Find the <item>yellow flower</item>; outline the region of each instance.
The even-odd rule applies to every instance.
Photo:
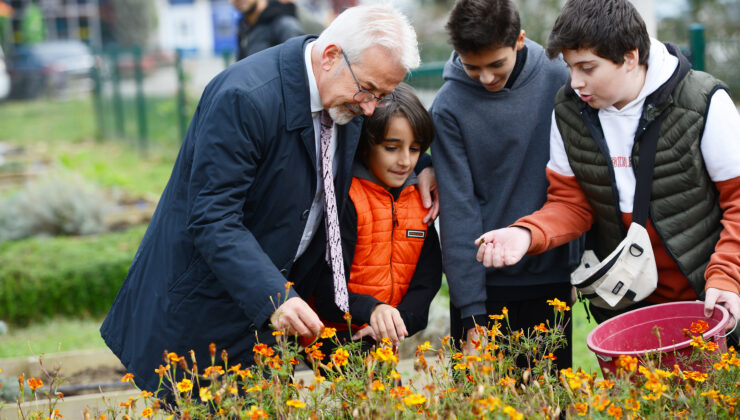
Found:
[[[199,394],[201,399],[203,402],[207,402],[213,399],[213,396],[209,388],[205,388],[201,387],[199,390]]]
[[[331,338],[331,337],[335,336],[336,332],[335,328],[326,327],[322,327],[320,335],[320,338],[325,339]]]
[[[153,396],[153,393],[145,390],[143,390],[140,394],[139,396],[144,398],[148,398]]]
[[[719,391],[715,390],[709,390],[711,391],[702,392],[701,395],[703,396],[707,396],[711,398],[716,402],[719,403]]]
[[[272,335],[275,336],[280,336],[284,335],[283,331],[279,330],[276,330],[272,332]]]
[[[597,382],[596,386],[600,389],[604,390],[611,389],[613,388],[615,384],[613,381],[609,380],[602,380],[598,382]]]
[[[146,408],[141,412],[141,416],[144,417],[149,417],[153,414],[153,410],[150,408]]]
[[[186,378],[181,381],[177,383],[177,387],[180,392],[183,393],[192,390],[193,386],[192,381]]]
[[[507,414],[511,420],[520,420],[523,418],[523,414],[522,414],[518,412],[514,408],[510,406],[506,406],[503,410],[505,414]]]
[[[301,408],[305,407],[306,405],[305,403],[300,400],[291,399],[287,401],[286,400],[286,405],[290,407]]]
[[[417,352],[422,353],[431,350],[433,350],[432,346],[429,341],[425,341],[422,345],[417,346]]]
[[[458,363],[453,366],[454,371],[455,370],[463,370],[468,368],[466,367],[468,367],[466,363]]]
[[[549,300],[547,300],[547,303],[559,312],[569,311],[570,307],[564,302],[563,302],[556,298]]]
[[[409,406],[425,404],[426,400],[425,396],[421,394],[413,394],[403,398],[404,405],[405,404]]]
[[[394,369],[392,369],[388,376],[390,378],[395,380],[399,380],[401,379],[401,375]]]
[[[707,341],[705,345],[705,349],[710,352],[713,352],[717,350],[718,349],[718,345],[715,342],[711,341]]]
[[[508,316],[508,309],[505,307],[503,307],[502,310],[502,315],[504,316]]]
[[[321,374],[316,374],[314,378],[314,382],[319,383],[320,383],[324,382],[326,378],[320,375]]]
[[[130,373],[126,373],[121,379],[121,382],[132,382],[134,375]]]
[[[607,396],[600,394],[596,394],[598,395],[594,395],[591,405],[598,411],[602,411],[608,406],[612,403],[611,402]]]
[[[704,382],[706,379],[708,375],[706,373],[691,371],[683,371],[684,374],[687,379],[690,379],[696,382]]]

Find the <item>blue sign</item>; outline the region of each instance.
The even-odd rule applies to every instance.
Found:
[[[212,17],[214,44],[214,52],[219,54],[227,52],[235,52],[237,47],[237,41],[238,23],[240,16],[239,12],[229,2],[213,2],[211,6],[212,10]]]

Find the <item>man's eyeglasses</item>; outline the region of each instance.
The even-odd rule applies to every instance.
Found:
[[[376,107],[382,107],[387,105],[393,100],[393,96],[392,92],[389,94],[378,97],[375,94],[368,90],[361,88],[357,79],[353,71],[349,61],[343,49],[341,52],[357,87],[358,91],[354,94],[353,98],[356,102],[363,103],[368,103],[376,100]]]

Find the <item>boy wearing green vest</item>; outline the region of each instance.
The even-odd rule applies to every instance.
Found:
[[[480,238],[477,259],[487,267],[501,267],[515,263],[525,254],[537,254],[567,241],[595,227],[596,253],[600,260],[607,256],[623,238],[631,222],[636,181],[632,161],[637,155],[636,139],[642,131],[661,119],[647,226],[654,253],[658,275],[658,287],[649,297],[628,309],[663,302],[704,299],[706,316],[710,316],[717,304],[725,306],[735,319],[740,318],[740,127],[740,117],[724,85],[709,74],[692,70],[688,61],[675,46],[650,39],[643,20],[628,0],[569,0],[556,21],[548,41],[547,52],[550,58],[562,54],[570,69],[570,81],[557,93],[553,115],[547,173],[550,184],[546,203],[540,210],[520,219],[507,228],[489,231]],[[594,316],[600,321],[624,312],[592,308]]]

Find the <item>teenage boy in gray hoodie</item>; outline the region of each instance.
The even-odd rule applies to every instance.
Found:
[[[475,260],[477,249],[475,240],[488,230],[507,226],[520,217],[540,208],[545,201],[548,184],[545,171],[549,156],[550,123],[555,93],[568,79],[568,69],[562,60],[548,60],[541,46],[525,37],[516,6],[509,0],[459,0],[454,6],[446,26],[454,50],[444,69],[445,83],[436,96],[431,109],[436,135],[432,147],[440,196],[440,233],[444,265],[451,297],[451,333],[454,340],[478,340],[475,325],[484,327],[490,322],[487,315],[500,313],[506,306],[512,330],[529,329],[543,322],[554,323],[553,309],[546,300],[556,298],[571,304],[570,272],[581,258],[581,241],[575,241],[536,256],[527,256],[514,266],[499,270],[485,268]],[[555,354],[558,367],[565,368],[572,365],[571,348],[572,329],[569,316],[566,331],[568,344]],[[466,344],[464,350],[471,351],[470,344]]]

